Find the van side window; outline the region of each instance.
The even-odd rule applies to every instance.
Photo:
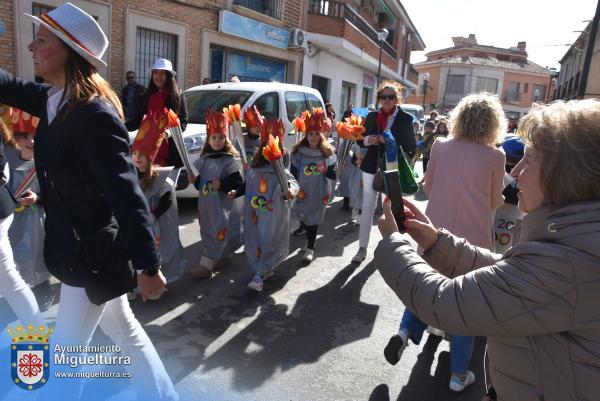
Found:
[[[269,92],[259,97],[254,104],[262,115],[263,116],[268,119],[279,119],[279,98],[277,92]]]
[[[307,105],[304,92],[289,91],[285,91],[285,101],[287,112],[287,118],[291,123],[296,117],[300,116],[303,111],[307,110]]]
[[[310,93],[307,93],[305,94],[308,101],[308,103],[311,108],[316,107],[322,107],[323,109],[323,105],[319,99],[314,95]]]

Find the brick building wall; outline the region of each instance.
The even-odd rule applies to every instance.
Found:
[[[110,8],[110,43],[107,59],[109,65],[107,78],[113,87],[118,90],[125,84],[125,72],[133,66],[127,62],[135,48],[131,49],[131,43],[136,44],[134,39],[127,48],[128,15],[134,13],[138,16],[147,17],[151,20],[159,20],[185,27],[184,49],[178,48],[178,52],[185,50],[185,59],[176,68],[185,70],[184,82],[179,81],[180,86],[188,88],[199,84],[202,80],[201,65],[208,63],[202,57],[208,57],[202,46],[203,30],[218,31],[219,10],[226,4],[225,0],[104,0]],[[0,66],[14,74],[19,74],[16,61],[18,52],[23,52],[23,45],[18,46],[15,36],[15,3],[20,2],[25,5],[24,12],[32,12],[30,3],[18,0],[0,0],[0,20],[4,25],[4,32],[0,37]],[[283,0],[280,21],[238,6],[231,7],[231,11],[241,10],[240,14],[286,29],[297,27],[304,28],[306,24],[306,16],[308,4],[307,0]],[[129,26],[129,35],[135,36],[135,27]],[[49,0],[36,0],[35,3],[43,5]],[[159,30],[150,23],[146,28]],[[290,53],[296,53],[301,50],[289,49]]]
[[[0,35],[0,67],[1,67],[14,75],[16,73],[15,52],[14,19],[14,11],[12,1],[6,0],[0,0],[0,20],[4,26],[4,31],[2,35]]]

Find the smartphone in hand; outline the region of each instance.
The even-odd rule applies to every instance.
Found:
[[[398,170],[385,171],[384,179],[388,197],[390,199],[392,212],[397,225],[400,232],[403,232],[407,229],[404,225],[405,215],[399,174]]]

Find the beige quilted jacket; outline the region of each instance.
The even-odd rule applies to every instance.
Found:
[[[436,244],[421,259],[404,236],[396,233],[380,242],[375,252],[375,262],[383,278],[403,302],[425,322],[453,334],[487,336],[490,375],[500,400],[523,401],[539,401],[600,400],[600,202],[581,202],[553,210],[541,208],[528,215],[517,229],[517,244],[504,255],[493,254],[487,250],[475,247],[443,230]]]

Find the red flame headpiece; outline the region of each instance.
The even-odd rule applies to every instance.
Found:
[[[12,107],[12,112],[9,111],[11,122],[13,132],[26,133],[35,133],[37,127],[39,122],[39,118],[35,117],[24,111]]]
[[[145,155],[153,162],[156,156],[164,138],[167,137],[165,133],[167,129],[174,126],[179,123],[175,116],[175,120],[172,115],[175,114],[166,108],[161,111],[149,114],[145,116],[139,128],[132,147],[132,151],[137,151]]]
[[[247,109],[244,113],[244,121],[248,130],[255,127],[259,128],[262,126],[263,118],[256,106],[252,106],[252,107]]]
[[[279,120],[270,120],[264,119],[261,128],[261,132],[260,137],[261,143],[266,143],[269,139],[269,135],[279,138],[279,142],[283,143],[285,132],[285,127],[282,121],[278,119]]]
[[[230,122],[227,114],[222,112],[214,112],[211,110],[206,111],[206,124],[207,136],[215,134],[221,134],[227,136],[228,134],[228,127]]]

